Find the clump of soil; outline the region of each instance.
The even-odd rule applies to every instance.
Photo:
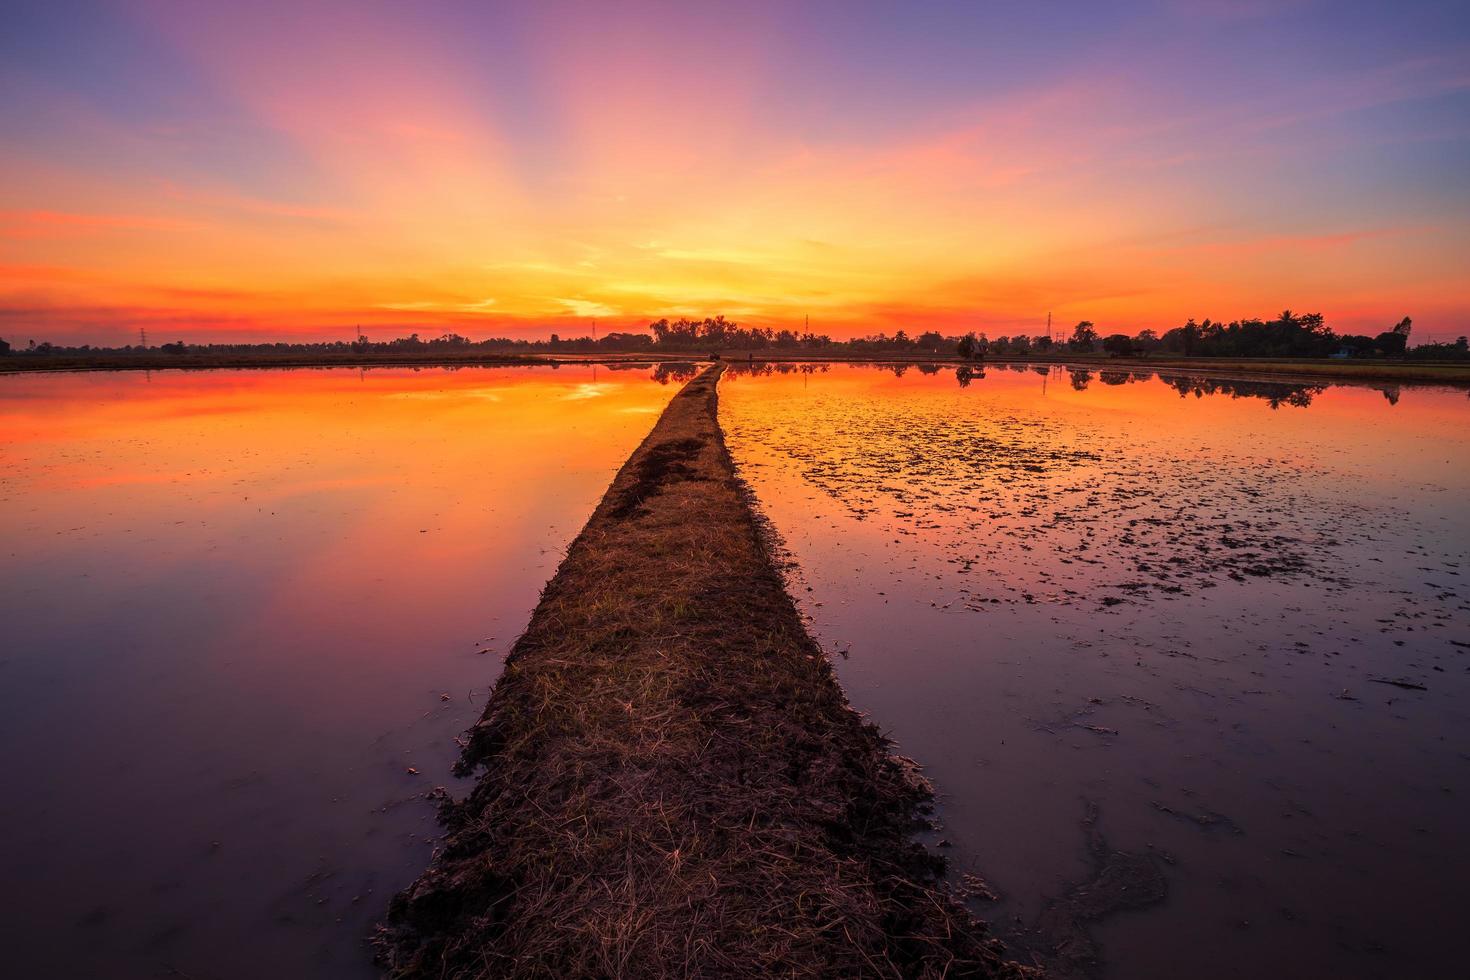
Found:
[[[1049,901],[1041,913],[1027,942],[1040,960],[1046,963],[1049,975],[1060,980],[1091,977],[1100,966],[1100,951],[1089,930],[1090,924],[1120,911],[1145,908],[1163,901],[1167,894],[1167,881],[1153,854],[1121,851],[1110,847],[1098,826],[1098,806],[1088,801],[1083,824],[1092,872],[1087,880],[1069,887],[1061,897]]]
[[[1196,445],[1139,445],[1128,430],[1078,417],[1055,418],[1017,408],[976,413],[954,398],[890,399],[818,392],[793,403],[763,403],[731,426],[737,450],[765,450],[843,506],[851,518],[936,542],[974,583],[956,588],[964,605],[973,609],[996,601],[1108,607],[1187,595],[1235,580],[1305,578],[1341,586],[1349,583],[1341,552],[1377,529],[1362,511],[1312,492],[1321,477],[1300,461],[1260,458],[1252,452],[1218,452],[1202,467]],[[1264,382],[1246,388],[1236,397],[1265,397],[1277,387]]]
[[[680,480],[697,480],[706,478],[690,464],[705,445],[703,438],[685,438],[662,442],[646,447],[634,464],[633,479],[627,484],[618,488],[616,497],[609,502],[608,514],[612,519],[625,520],[639,510],[644,501],[660,492],[665,483]]]
[[[716,367],[688,384],[623,469],[546,590],[468,742],[460,767],[481,777],[467,799],[444,807],[447,834],[428,871],[394,900],[377,942],[381,961],[393,977],[580,976],[1026,976],[941,882],[943,862],[915,842],[932,794],[926,783],[891,753],[888,741],[853,711],[784,588],[730,462],[716,418]]]

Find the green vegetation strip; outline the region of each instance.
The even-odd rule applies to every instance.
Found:
[[[827,659],[807,632],[781,580],[717,426],[717,366],[696,377],[671,403],[647,439],[622,468],[543,595],[463,753],[461,771],[482,773],[467,800],[443,807],[447,834],[428,871],[394,900],[378,941],[381,961],[395,977],[928,976],[1020,977],[1029,973],[1011,962],[939,880],[943,863],[914,841],[932,793],[910,764],[892,755],[888,741],[848,705]]]

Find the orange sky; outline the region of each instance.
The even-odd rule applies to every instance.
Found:
[[[1377,330],[1412,314],[1418,339],[1470,328],[1470,167],[1470,33],[1452,5],[1412,5],[1390,16],[1352,5],[1104,4],[1081,11],[975,11],[975,5],[744,5],[727,9],[643,3],[613,8],[542,5],[513,14],[476,5],[215,5],[161,3],[97,4],[83,18],[27,9],[0,51],[0,126],[17,136],[0,146],[0,338],[126,344],[145,326],[152,341],[348,336],[359,322],[378,340],[405,331],[531,336],[636,328],[661,315],[721,313],[748,324],[812,327],[839,336],[894,329],[1039,333],[1050,310],[1060,325],[1091,318],[1105,332],[1175,326],[1189,316],[1224,318],[1319,309],[1338,330]]]

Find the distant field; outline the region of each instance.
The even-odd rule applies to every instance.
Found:
[[[547,357],[543,355],[487,352],[469,352],[461,354],[425,353],[359,354],[270,353],[234,354],[168,354],[22,355],[0,358],[0,373],[63,371],[88,371],[238,368],[434,366],[447,364],[518,365],[542,365],[584,358]],[[596,358],[600,362],[614,362],[626,359],[615,356]],[[639,357],[630,360],[647,362],[655,358]]]
[[[1092,356],[1051,359],[1057,361],[1115,366],[1130,364],[1149,367],[1212,372],[1231,372],[1242,371],[1260,374],[1289,375],[1364,380],[1470,382],[1470,364],[1335,360],[1327,359],[1244,359],[1155,357],[1113,358]]]
[[[1462,383],[1470,382],[1470,364],[1332,360],[1326,359],[1247,359],[1151,357],[1111,358],[1103,356],[1073,356],[1062,358],[1004,358],[999,360],[1068,363],[1116,367],[1127,365],[1211,373],[1245,373],[1352,380],[1373,380]]]
[[[558,352],[554,354],[470,351],[461,353],[409,353],[325,354],[297,353],[222,354],[172,354],[16,355],[0,358],[0,373],[63,371],[241,368],[376,367],[464,365],[525,365],[588,362],[616,365],[709,359],[709,351],[605,353]],[[1311,359],[1190,358],[1173,356],[1121,356],[1068,354],[995,357],[987,363],[1072,364],[1089,367],[1121,369],[1144,368],[1211,373],[1237,373],[1351,380],[1470,384],[1470,363]],[[724,360],[767,362],[967,363],[952,353],[918,351],[857,353],[845,352],[753,350],[724,350],[718,353]]]
[[[1008,356],[991,358],[982,363],[1070,364],[1094,368],[1130,369],[1135,368],[1169,369],[1202,373],[1242,373],[1368,381],[1373,380],[1439,383],[1470,383],[1470,363],[1362,361],[1323,359],[1281,359],[1201,358],[1091,355],[1068,354],[1043,356]],[[725,351],[722,356],[730,360],[855,362],[878,363],[966,363],[955,355],[917,352],[857,354],[787,353],[747,351]]]

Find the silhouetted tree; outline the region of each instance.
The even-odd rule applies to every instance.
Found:
[[[32,340],[22,349],[0,341],[0,354],[53,356],[70,353],[129,357],[152,353],[211,355],[353,355],[361,358],[377,353],[428,358],[438,354],[480,352],[488,353],[685,351],[708,356],[725,349],[819,350],[855,354],[889,351],[941,351],[947,345],[968,361],[982,359],[988,351],[1000,354],[1051,353],[1059,346],[1048,336],[1005,335],[990,343],[982,333],[948,338],[931,329],[911,339],[905,330],[837,342],[827,335],[764,327],[744,327],[723,317],[660,319],[649,323],[647,332],[611,332],[600,338],[551,335],[548,341],[499,337],[475,341],[451,331],[423,341],[418,333],[378,343],[365,338],[305,343],[164,344],[158,347],[70,347]],[[1110,335],[1100,346],[1109,353],[1122,354],[1126,341],[1133,352],[1164,351],[1202,357],[1402,357],[1413,360],[1470,360],[1465,342],[1409,345],[1413,324],[1408,316],[1378,336],[1334,334],[1320,314],[1296,314],[1286,309],[1272,320],[1250,319],[1225,322],[1190,320],[1160,336],[1146,329],[1131,339],[1122,334]],[[1090,321],[1081,321],[1063,346],[1072,352],[1087,353],[1099,349],[1098,334]]]
[[[1389,331],[1382,333],[1375,338],[1375,352],[1388,356],[1401,356],[1405,353],[1409,336],[1412,328],[1412,322],[1409,317],[1405,317]]]
[[[1408,349],[1407,355],[1410,359],[1421,360],[1463,360],[1470,359],[1470,347],[1465,336],[1461,336],[1453,343],[1441,343],[1423,344]]]
[[[1074,352],[1092,352],[1099,338],[1092,322],[1083,320],[1077,324],[1068,343],[1069,349]]]

